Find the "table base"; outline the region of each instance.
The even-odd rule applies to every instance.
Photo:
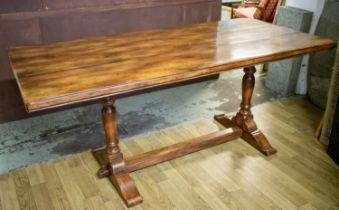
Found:
[[[203,136],[155,150],[147,152],[128,158],[124,159],[119,147],[119,141],[117,137],[116,120],[116,111],[114,105],[114,97],[108,97],[104,99],[102,112],[103,122],[105,133],[106,147],[100,148],[93,150],[93,154],[98,161],[102,166],[98,172],[99,178],[109,177],[111,181],[119,193],[125,204],[129,207],[133,206],[142,202],[142,198],[134,182],[129,173],[166,161],[180,157],[207,148],[233,140],[240,137],[241,138],[265,155],[271,155],[277,152],[270,144],[262,132],[257,127],[250,109],[251,107],[251,99],[253,92],[255,81],[254,75],[255,71],[255,67],[246,67],[244,70],[245,74],[243,78],[242,89],[242,101],[238,113],[231,119],[223,115],[218,115],[213,118],[226,128]]]

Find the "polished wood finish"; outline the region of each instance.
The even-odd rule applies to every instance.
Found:
[[[254,74],[256,71],[255,67],[250,67],[244,68],[245,75],[244,75],[242,83],[242,101],[240,105],[240,109],[238,113],[230,121],[225,115],[221,115],[215,116],[215,120],[225,126],[226,128],[235,126],[236,125],[238,126],[243,130],[241,138],[260,151],[266,155],[271,155],[277,152],[277,150],[273,148],[267,140],[263,133],[259,130],[253,118],[253,115],[251,111],[251,100],[255,84],[255,79]]]
[[[125,34],[123,35],[107,36],[36,46],[14,48],[9,51],[9,56],[28,112],[76,103],[137,90],[168,84],[213,74],[227,70],[244,67],[266,62],[314,52],[335,47],[336,43],[331,40],[298,32],[256,20],[246,19],[235,19],[235,20],[206,23],[177,28]]]
[[[103,100],[102,117],[105,134],[106,146],[105,153],[105,157],[103,160],[102,165],[98,173],[99,177],[109,176],[110,179],[119,193],[126,205],[129,207],[133,206],[142,202],[142,199],[137,188],[136,187],[134,181],[126,171],[125,169],[126,167],[122,152],[120,150],[119,145],[119,141],[117,136],[116,117],[116,111],[114,105],[114,100],[112,97],[108,97]]]
[[[325,149],[313,135],[314,128],[323,114],[323,111],[314,106],[304,97],[292,97],[262,104],[252,108],[257,124],[269,138],[271,143],[280,148],[279,154],[272,158],[261,155],[242,141],[233,141],[160,164],[145,169],[132,174],[144,199],[143,203],[134,208],[139,210],[162,209],[175,210],[187,210],[204,209],[223,210],[246,209],[256,210],[271,209],[290,209],[311,210],[338,209],[339,183],[339,168],[326,153]],[[67,156],[61,159],[38,164],[0,175],[0,209],[7,210],[33,209],[44,210],[86,209],[91,210],[122,210],[127,209],[114,188],[110,186],[108,179],[97,180],[95,173],[99,166],[97,162],[89,151]],[[220,130],[217,123],[210,119],[205,119],[142,135],[120,142],[120,147],[125,153],[126,158],[148,151],[152,148],[159,148]]]
[[[43,44],[105,35],[126,33],[131,32],[172,27],[220,20],[220,0],[109,0],[26,0],[18,2],[9,0],[3,0],[0,5],[0,29],[1,33],[0,46],[0,123],[11,121],[58,111],[59,109],[55,109],[44,112],[39,112],[34,115],[30,115],[26,112],[24,104],[9,63],[7,52],[10,47],[26,45]],[[71,106],[64,106],[60,109],[66,110]],[[88,103],[78,103],[77,105],[83,106]],[[37,6],[33,9],[33,4]]]
[[[102,151],[95,149],[94,153],[101,162],[102,166],[98,173],[99,177],[109,177],[113,184],[128,207],[141,203],[142,199],[129,172],[137,170],[201,150],[240,137],[264,154],[271,155],[276,152],[256,125],[251,110],[251,99],[255,83],[254,73],[256,69],[252,65],[262,62],[280,59],[331,48],[337,46],[333,41],[302,33],[250,19],[239,19],[231,21],[193,25],[180,28],[102,37],[33,47],[21,47],[13,49],[9,52],[13,69],[16,75],[26,107],[29,112],[80,102],[103,98],[102,116],[106,142],[106,148]],[[176,83],[204,76],[238,67],[245,67],[242,88],[242,100],[239,111],[235,117],[229,120],[224,116],[215,116],[216,120],[226,127],[224,130],[216,132],[184,142],[165,147],[154,151],[150,151],[125,160],[119,146],[116,124],[116,113],[113,96],[128,92]]]
[[[241,129],[235,126],[231,128],[215,132],[186,141],[175,144],[158,149],[143,153],[126,159],[125,162],[126,163],[125,170],[127,172],[132,172],[170,160],[207,148],[227,142],[235,139],[241,136],[242,132]],[[106,148],[101,148],[93,151],[94,155],[99,162],[103,162],[106,156],[105,152]],[[100,173],[101,176],[108,176],[109,174],[107,170],[105,170]]]

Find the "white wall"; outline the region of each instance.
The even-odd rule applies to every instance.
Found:
[[[322,12],[324,6],[325,0],[286,0],[286,6],[289,6],[307,10],[311,11],[314,13],[312,23],[310,32],[313,33],[314,33],[317,24],[320,16]]]
[[[321,14],[323,10],[324,6],[325,0],[286,0],[286,6],[294,7],[311,11],[314,12],[311,26],[310,33],[314,33]],[[297,94],[306,94],[307,92],[307,72],[308,66],[309,56],[304,56],[303,59],[298,81],[296,91]]]

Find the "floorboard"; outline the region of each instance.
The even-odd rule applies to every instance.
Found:
[[[132,173],[134,179],[144,199],[143,203],[131,209],[218,209],[256,209],[260,210],[265,209],[339,209],[339,168],[327,155],[324,147],[313,136],[313,131],[323,112],[313,106],[303,97],[292,97],[259,105],[253,108],[255,118],[259,126],[267,136],[274,147],[278,149],[278,154],[268,157],[264,156],[240,139],[217,146]],[[91,153],[88,151],[74,155],[66,156],[62,159],[34,165],[5,174],[0,175],[0,209],[8,210],[23,209],[36,209],[40,210],[51,209],[126,209],[115,190],[108,179],[97,179],[95,174],[99,166]],[[212,120],[207,119],[181,125],[152,133],[141,135],[125,141],[121,145],[122,150],[129,156],[189,139],[220,129],[219,125]]]

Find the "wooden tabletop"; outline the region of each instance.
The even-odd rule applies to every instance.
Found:
[[[198,24],[176,28],[98,37],[44,45],[12,48],[9,52],[12,67],[17,79],[26,108],[29,112],[86,101],[136,90],[173,83],[212,74],[223,71],[257,64],[318,51],[335,47],[336,43],[331,40],[298,32],[259,21],[250,19],[233,19],[235,20]]]

